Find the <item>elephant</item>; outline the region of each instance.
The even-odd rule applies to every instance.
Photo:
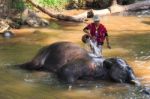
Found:
[[[69,42],[58,42],[54,43],[41,49],[35,57],[30,61],[20,65],[18,65],[22,68],[30,70],[36,70],[52,72],[56,74],[60,80],[61,80],[67,83],[71,84],[75,83],[78,79],[86,79],[90,80],[91,78],[94,80],[98,80],[98,79],[102,80],[106,80],[111,81],[123,83],[138,83],[138,81],[135,76],[134,72],[132,69],[124,59],[115,57],[116,58],[111,58],[95,57],[96,56],[90,54],[83,48],[82,48],[76,44]],[[92,69],[91,66],[92,66],[96,67]]]
[[[95,80],[104,80],[117,82],[122,83],[126,83],[139,84],[138,80],[136,78],[132,69],[127,63],[127,62],[120,58],[108,58],[103,60],[103,63],[98,63],[91,61],[93,60],[88,59],[82,60],[83,59],[78,59],[66,64],[60,69],[59,69],[57,73],[58,77],[62,79],[64,81],[70,84],[74,83],[76,80],[81,79],[85,79],[90,80],[91,78]],[[90,65],[92,65],[93,64],[97,65],[96,66],[94,70],[91,70]]]

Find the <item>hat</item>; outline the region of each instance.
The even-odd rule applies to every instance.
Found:
[[[94,15],[93,17],[93,21],[100,21],[100,17],[98,15]]]

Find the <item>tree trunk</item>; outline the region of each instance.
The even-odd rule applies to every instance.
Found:
[[[4,17],[9,16],[10,11],[12,4],[12,0],[0,0],[0,17]]]
[[[85,17],[80,16],[82,17],[80,19],[80,17],[69,16],[61,14],[55,14],[50,12],[44,8],[36,4],[31,0],[25,0],[28,2],[38,9],[40,10],[44,13],[48,15],[53,18],[60,19],[58,20],[71,21],[77,22],[81,22],[85,19],[81,19]]]
[[[117,5],[117,0],[112,0],[112,5]]]
[[[111,14],[125,11],[135,9],[139,9],[139,7],[146,6],[150,6],[150,1],[143,1],[128,5],[122,6],[117,4],[117,0],[113,0],[112,6],[111,6],[108,8],[100,10],[85,11],[85,12],[78,15],[70,16],[65,15],[61,14],[56,14],[52,13],[36,4],[31,0],[25,0],[27,1],[35,7],[51,17],[54,18],[61,20],[70,21],[79,22],[83,22],[86,18],[91,17],[94,15],[97,15],[102,16]]]

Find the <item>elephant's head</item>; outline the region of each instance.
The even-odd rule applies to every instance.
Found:
[[[138,85],[140,84],[136,78],[133,71],[129,65],[128,65],[126,61],[120,58],[109,58],[104,61],[104,66],[106,66],[106,68],[110,71],[108,72],[111,79],[117,82],[126,83],[133,83]]]

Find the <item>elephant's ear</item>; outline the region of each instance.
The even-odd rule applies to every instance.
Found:
[[[112,65],[113,65],[112,61],[105,59],[107,60],[104,60],[103,64],[107,69],[111,69]]]

